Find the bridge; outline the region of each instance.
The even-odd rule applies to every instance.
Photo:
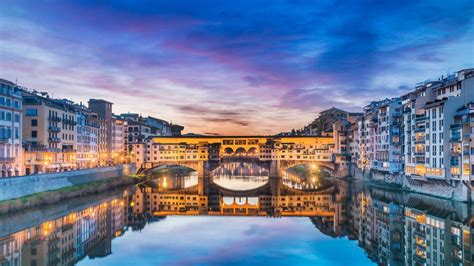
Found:
[[[137,164],[138,174],[149,175],[153,169],[165,166],[185,166],[198,172],[198,193],[202,195],[207,194],[213,183],[210,173],[224,162],[235,161],[250,161],[255,162],[269,170],[269,180],[276,180],[269,185],[273,195],[278,193],[281,188],[282,173],[293,166],[308,164],[328,172],[333,176],[343,176],[348,173],[347,165],[336,163],[334,152],[334,141],[332,137],[288,137],[236,136],[200,136],[198,137],[152,137],[141,143],[132,145],[131,149],[132,161]]]

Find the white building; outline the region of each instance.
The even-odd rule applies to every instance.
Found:
[[[22,139],[22,98],[21,93],[15,84],[9,81],[0,78],[0,178],[3,177],[22,175],[24,171],[23,166]]]
[[[77,130],[77,160],[78,168],[85,168],[94,167],[98,165],[99,161],[99,153],[98,136],[100,127],[98,115],[86,107],[82,105],[77,105],[76,108]]]
[[[114,163],[119,163],[124,161],[124,158],[126,154],[125,143],[125,132],[127,125],[127,121],[123,120],[116,116],[114,116],[113,115],[111,124],[112,128],[111,133],[111,139],[112,137],[111,145],[112,159]]]
[[[470,145],[473,139],[469,136],[473,130],[471,118],[467,110],[474,99],[474,69],[460,70],[454,75],[435,81],[428,82],[416,88],[416,90],[402,97],[404,109],[404,142],[405,174],[411,178],[419,179],[430,182],[446,181],[453,185],[460,181],[469,181],[471,174],[472,165],[469,161],[471,152]],[[460,157],[461,151],[464,157]],[[461,175],[461,166],[463,174]]]

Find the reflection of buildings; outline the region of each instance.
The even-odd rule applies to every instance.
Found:
[[[123,200],[115,200],[97,205],[78,211],[70,213],[65,216],[50,220],[38,225],[10,235],[5,237],[0,238],[0,265],[71,265],[88,255],[91,257],[100,257],[105,256],[111,253],[111,242],[113,238],[122,234],[125,225],[124,206]]]
[[[123,197],[84,208],[61,217],[52,219],[27,229],[0,238],[0,265],[71,265],[85,257],[98,258],[111,255],[113,239],[122,235],[130,228],[134,230],[141,230],[149,223],[162,219],[168,215],[195,215],[199,214],[253,216],[265,215],[280,216],[308,216],[316,228],[324,234],[333,237],[342,237],[347,235],[349,239],[358,241],[359,246],[364,249],[372,260],[381,265],[473,265],[474,247],[474,219],[472,206],[462,203],[449,201],[416,194],[396,192],[364,187],[360,184],[348,186],[346,182],[339,182],[333,189],[312,193],[288,189],[277,196],[261,194],[257,196],[234,196],[214,194],[207,196],[200,196],[181,189],[165,192],[146,186],[136,186],[124,192]]]
[[[190,215],[204,214],[211,215],[236,215],[240,216],[244,215],[259,216],[313,216],[324,217],[324,222],[331,222],[336,231],[340,231],[340,226],[345,220],[344,216],[345,212],[340,191],[333,186],[330,186],[323,190],[310,192],[300,191],[289,189],[278,195],[264,194],[260,194],[256,196],[248,195],[241,191],[238,195],[229,195],[226,189],[226,194],[218,193],[212,193],[207,196],[199,195],[192,190],[181,189],[164,191],[148,186],[139,186],[127,197],[129,209],[129,220],[133,220],[138,229],[144,225],[143,217],[156,217],[175,214]]]
[[[350,196],[351,201],[348,207],[348,232],[351,239],[357,239],[361,247],[365,249],[368,255],[373,261],[383,265],[473,265],[473,240],[474,235],[473,224],[472,207],[463,203],[449,201],[416,194],[396,192],[390,192],[374,189],[360,188]]]

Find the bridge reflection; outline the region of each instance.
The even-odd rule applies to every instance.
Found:
[[[94,195],[58,203],[58,204],[11,214],[0,217],[0,265],[72,265],[85,258],[100,258],[112,255],[113,239],[144,229],[152,223],[158,225],[169,215],[248,216],[268,215],[272,217],[287,216],[308,216],[315,228],[324,234],[333,237],[344,237],[357,242],[371,260],[380,265],[474,265],[474,208],[470,204],[449,201],[417,194],[386,190],[338,181],[319,191],[298,191],[291,189],[280,191],[281,195],[233,196],[210,194],[205,196],[174,191],[159,192],[144,184],[109,195]]]

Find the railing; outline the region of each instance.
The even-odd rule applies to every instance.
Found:
[[[57,137],[50,137],[49,140],[50,142],[54,142],[58,143],[61,142],[61,139]]]
[[[454,136],[450,138],[450,141],[453,142],[460,142],[461,141],[461,137],[459,136]]]
[[[56,148],[43,147],[39,146],[29,146],[25,148],[25,151],[30,152],[60,152],[60,149]]]
[[[3,157],[5,158],[0,158],[0,163],[11,163],[15,161],[15,157]]]
[[[64,119],[62,120],[64,124],[76,125],[78,123],[72,119]]]
[[[49,115],[48,120],[56,122],[60,122],[61,120],[61,118],[57,116],[50,116]]]
[[[61,129],[58,127],[51,126],[47,129],[49,129],[49,131],[54,132],[61,132]]]
[[[419,116],[421,115],[416,115],[415,121],[419,122],[417,121],[423,121],[427,119],[428,117],[424,115]]]

